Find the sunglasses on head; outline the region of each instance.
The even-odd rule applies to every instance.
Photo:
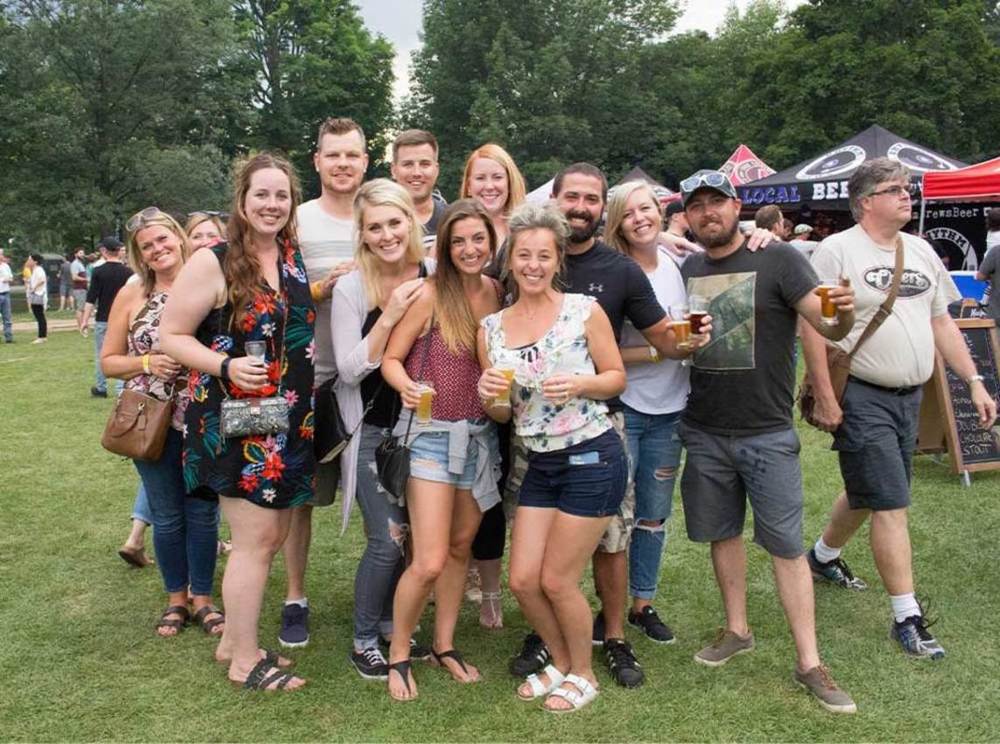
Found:
[[[158,207],[150,206],[133,215],[126,223],[126,229],[130,232],[134,232],[142,227],[149,221],[162,214]]]
[[[701,186],[707,186],[713,188],[718,188],[722,186],[727,182],[727,178],[723,173],[716,171],[710,171],[710,172],[694,175],[680,182],[680,188],[682,192],[691,193]]]

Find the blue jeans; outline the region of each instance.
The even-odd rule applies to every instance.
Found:
[[[12,321],[12,312],[10,296],[10,291],[7,292],[0,292],[0,316],[2,316],[3,330],[4,338],[6,342],[13,342]]]
[[[141,478],[139,484],[134,502],[131,518],[140,520],[148,525],[153,523],[148,497]]]
[[[632,533],[629,554],[630,595],[636,599],[652,600],[656,594],[662,556],[666,541],[666,524],[671,514],[674,485],[681,457],[682,446],[677,430],[682,412],[654,415],[645,414],[624,405],[624,413],[631,472],[635,485],[635,527]]]
[[[182,472],[181,457],[183,439],[181,433],[171,428],[168,434],[163,453],[157,462],[134,461],[147,493],[153,521],[153,539],[157,562],[167,592],[181,592],[189,586],[195,595],[211,595],[217,555],[218,523],[218,504],[213,501],[186,496]]]
[[[106,392],[107,388],[107,383],[106,378],[101,368],[101,362],[100,360],[103,343],[107,328],[107,322],[95,322],[94,333],[95,357],[95,369],[96,377],[95,388],[99,391]]]
[[[393,633],[392,616],[393,599],[398,581],[405,567],[403,549],[409,526],[406,512],[389,498],[377,481],[374,454],[376,448],[388,431],[364,423],[357,435],[360,439],[357,473],[356,499],[364,518],[366,545],[357,569],[354,588],[354,642],[357,649],[376,648],[379,635],[389,636]]]

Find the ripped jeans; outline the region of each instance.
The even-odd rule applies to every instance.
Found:
[[[404,568],[404,544],[409,528],[405,511],[389,499],[377,480],[374,453],[388,430],[364,423],[356,436],[360,436],[357,481],[356,500],[362,511],[367,542],[356,572],[354,594],[354,643],[357,650],[377,647],[379,635],[391,637],[394,592]]]
[[[651,601],[656,594],[662,555],[665,547],[667,521],[671,515],[674,485],[681,457],[682,445],[677,431],[682,412],[653,415],[645,414],[624,405],[624,414],[630,466],[635,486],[635,526],[632,532],[629,550],[629,572],[630,596]]]

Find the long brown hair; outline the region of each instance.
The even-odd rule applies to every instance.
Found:
[[[244,209],[244,203],[253,174],[264,169],[279,169],[289,178],[291,202],[288,220],[276,237],[281,250],[287,241],[297,244],[296,210],[301,200],[299,182],[295,169],[286,159],[268,152],[261,152],[238,164],[235,172],[233,202],[227,227],[228,247],[222,267],[227,286],[227,297],[233,309],[232,316],[234,322],[243,309],[252,299],[263,277],[261,266],[256,256],[247,250],[254,236]]]
[[[463,288],[462,274],[455,265],[451,256],[450,243],[455,224],[464,219],[478,219],[482,221],[488,233],[491,260],[496,254],[497,240],[496,233],[488,213],[476,200],[469,198],[459,200],[450,205],[443,214],[436,233],[436,249],[437,267],[432,279],[436,292],[434,310],[435,319],[440,328],[442,337],[450,352],[457,353],[462,350],[470,351],[475,349],[478,324]]]

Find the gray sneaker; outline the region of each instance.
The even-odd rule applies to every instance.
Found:
[[[720,628],[713,642],[694,655],[694,661],[712,667],[722,666],[734,656],[751,651],[754,647],[754,639],[751,631],[747,636],[742,637],[733,632],[726,629]]]
[[[801,672],[796,668],[793,679],[817,699],[821,706],[830,712],[852,714],[857,712],[856,705],[849,695],[836,684],[825,665],[819,665],[805,672]]]

